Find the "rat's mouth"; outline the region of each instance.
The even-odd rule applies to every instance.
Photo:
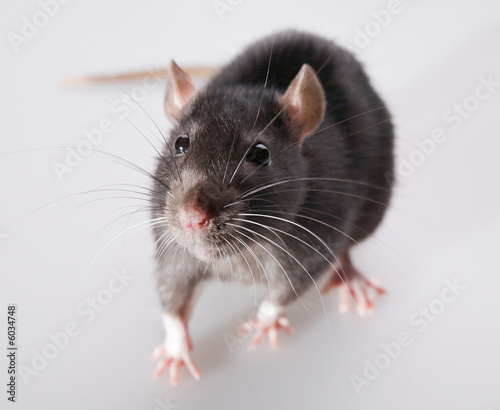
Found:
[[[195,245],[190,249],[194,256],[198,257],[199,259],[208,260],[212,260],[215,256],[217,252],[217,250],[213,248],[207,246],[199,245]]]
[[[192,244],[187,248],[191,254],[197,258],[206,262],[213,262],[222,257],[226,254],[224,249],[219,246],[215,246],[214,244],[210,244],[203,241],[199,241],[194,244]]]

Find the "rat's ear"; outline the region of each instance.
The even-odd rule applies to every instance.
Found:
[[[323,120],[326,104],[323,88],[312,67],[306,64],[304,64],[296,76],[290,84],[282,98],[282,101],[288,112],[293,127],[298,130],[298,138],[303,139],[315,131]]]
[[[168,119],[174,123],[178,121],[182,110],[193,97],[196,91],[189,75],[178,66],[174,60],[171,60],[164,105],[165,112]]]

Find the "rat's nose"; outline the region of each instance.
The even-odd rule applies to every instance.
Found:
[[[207,226],[209,222],[208,216],[206,212],[199,208],[194,206],[182,206],[179,213],[179,217],[181,224],[184,228],[195,229],[201,229]]]

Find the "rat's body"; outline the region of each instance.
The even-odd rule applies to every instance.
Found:
[[[280,326],[290,331],[290,325],[283,315],[284,306],[298,297],[322,275],[332,275],[331,286],[344,283],[361,309],[371,310],[371,303],[364,288],[374,287],[351,266],[347,252],[349,247],[372,233],[382,219],[391,192],[386,178],[393,166],[392,149],[393,133],[389,115],[383,103],[371,87],[360,65],[349,53],[324,39],[304,33],[286,32],[265,39],[251,46],[229,64],[199,92],[195,91],[188,76],[173,63],[165,105],[167,114],[175,125],[157,170],[154,201],[163,203],[154,213],[157,223],[155,230],[158,247],[158,288],[164,314],[167,337],[154,356],[162,357],[157,373],[170,366],[172,382],[176,383],[178,367],[184,363],[195,377],[199,375],[189,356],[190,344],[187,327],[193,293],[197,285],[205,279],[214,278],[250,282],[263,281],[270,293],[251,325],[256,328],[255,345],[266,332],[275,346],[277,341],[276,331]],[[354,281],[360,286],[357,294],[351,285]]]

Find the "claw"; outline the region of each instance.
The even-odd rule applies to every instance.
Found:
[[[293,333],[293,329],[290,324],[289,320],[283,316],[283,308],[269,301],[263,301],[255,318],[247,322],[238,328],[238,334],[247,334],[250,330],[255,330],[255,333],[250,342],[247,350],[252,350],[256,348],[264,337],[267,335],[272,349],[277,349],[279,346],[278,335],[278,331],[280,328],[285,330],[289,334]]]
[[[321,292],[325,293],[338,286],[340,295],[339,310],[342,313],[346,313],[352,300],[357,311],[360,316],[372,316],[374,311],[373,298],[372,294],[374,292],[380,295],[386,293],[384,289],[373,281],[368,280],[353,266],[347,253],[340,261],[340,267],[336,269],[332,269],[332,276],[329,282]]]
[[[164,323],[167,334],[164,343],[156,348],[151,355],[151,360],[159,361],[153,374],[154,378],[159,378],[168,367],[170,375],[170,382],[173,386],[178,384],[178,375],[180,367],[185,366],[195,380],[200,380],[200,373],[192,361],[190,354],[192,347],[191,341],[187,332],[187,328],[185,323],[180,317],[176,316],[164,315]]]

